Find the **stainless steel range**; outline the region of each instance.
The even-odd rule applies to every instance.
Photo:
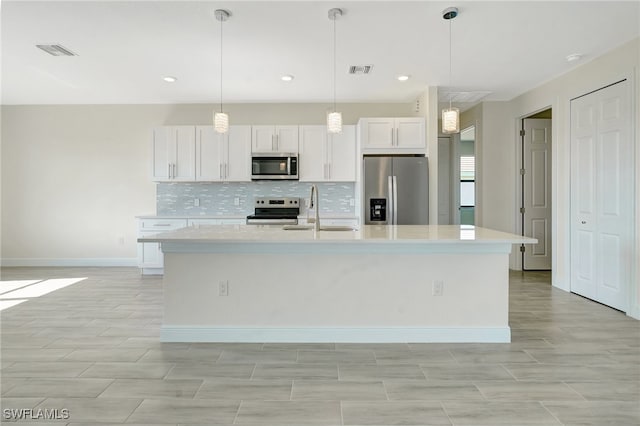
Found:
[[[298,224],[297,218],[300,212],[300,198],[294,197],[256,197],[254,203],[254,214],[247,216],[246,223],[249,224]]]

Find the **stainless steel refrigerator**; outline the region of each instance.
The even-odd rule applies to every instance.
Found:
[[[365,224],[371,224],[424,225],[428,224],[428,157],[396,156],[364,156],[364,190]]]

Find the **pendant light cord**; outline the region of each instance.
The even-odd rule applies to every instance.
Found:
[[[452,81],[452,21],[451,23],[452,19],[453,18],[449,19],[449,78],[450,104],[449,108],[451,111],[452,105],[452,97],[453,95],[451,83]]]
[[[336,25],[337,15],[334,14],[333,19],[333,93],[334,91],[333,96],[334,100],[333,104],[334,108],[333,109],[335,113],[336,109]]]
[[[223,86],[222,82],[223,80],[222,76],[223,68],[223,28],[224,16],[220,21],[220,110],[221,114],[223,112],[222,107],[222,96]]]

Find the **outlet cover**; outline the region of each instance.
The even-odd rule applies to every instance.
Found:
[[[442,296],[443,294],[444,286],[444,282],[440,280],[435,280],[434,282],[433,280],[432,291],[432,295],[435,296]]]

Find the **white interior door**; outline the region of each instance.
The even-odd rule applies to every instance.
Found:
[[[523,190],[523,229],[524,235],[538,239],[538,244],[527,245],[523,254],[523,269],[530,270],[551,270],[551,137],[551,119],[523,119],[523,125]]]
[[[571,101],[571,291],[623,311],[628,310],[628,287],[631,276],[631,254],[633,250],[632,225],[632,209],[634,205],[631,129],[630,86],[626,80]]]

